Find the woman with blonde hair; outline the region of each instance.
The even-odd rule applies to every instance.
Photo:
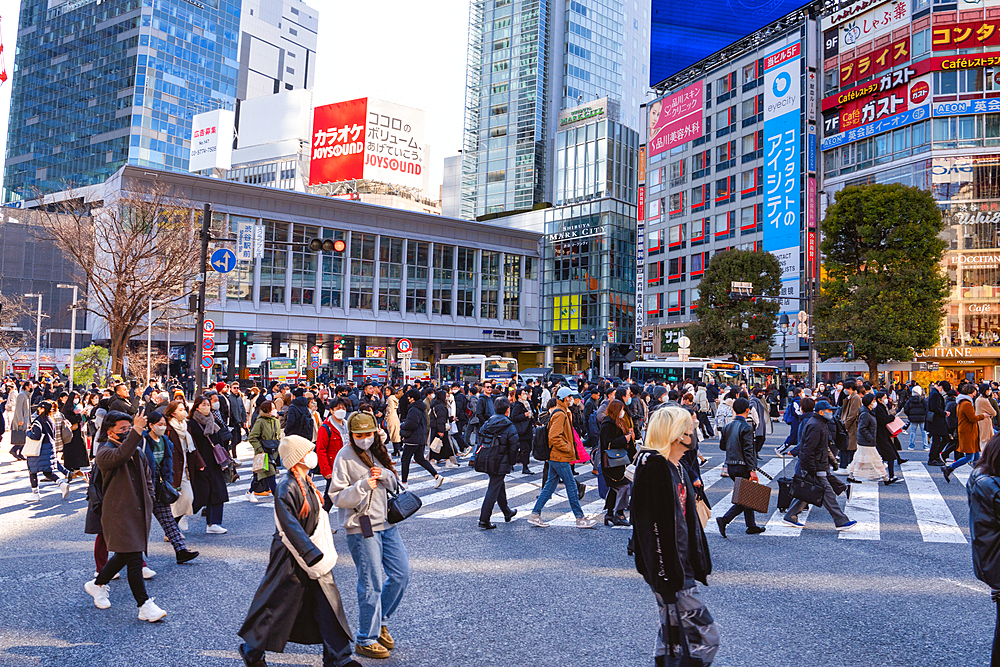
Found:
[[[655,646],[655,665],[679,665],[682,655],[697,659],[705,666],[711,663],[719,646],[718,629],[698,590],[696,581],[707,585],[707,577],[711,572],[711,562],[707,540],[696,509],[694,488],[690,474],[680,460],[694,445],[694,423],[689,412],[679,406],[666,406],[654,412],[648,427],[644,446],[638,455],[632,488],[631,515],[634,532],[636,568],[653,591],[659,609],[660,627]],[[680,629],[680,618],[683,613],[685,627],[683,637]]]

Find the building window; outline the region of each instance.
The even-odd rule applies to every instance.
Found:
[[[453,268],[455,246],[435,244],[433,255],[432,314],[451,315],[452,309],[452,287],[454,283]]]
[[[646,296],[646,314],[650,317],[656,317],[658,318],[663,316],[663,293],[653,293]]]
[[[291,304],[296,305],[311,305],[315,303],[315,293],[318,253],[312,252],[300,246],[292,246],[292,271]],[[292,238],[293,243],[307,243],[310,239],[319,237],[319,227],[299,225],[293,225]]]
[[[475,257],[476,251],[472,249],[459,247],[457,251],[458,255],[457,281],[458,285],[457,300],[457,316],[464,317],[475,317],[475,290],[476,286],[475,271]]]
[[[668,293],[668,300],[667,309],[668,315],[683,315],[686,311],[686,290],[676,290]]]
[[[500,268],[499,264],[500,252],[482,251],[481,256],[481,318],[498,318]]]
[[[288,261],[288,245],[276,246],[266,243],[261,263],[261,276],[260,299],[261,303],[285,303],[285,284]],[[288,243],[290,224],[275,221],[265,221],[265,240],[280,243]]]
[[[521,266],[521,257],[513,254],[504,254],[504,320],[520,320],[520,302],[521,280],[520,274]]]
[[[677,283],[682,281],[685,279],[686,267],[686,257],[677,257],[669,259],[668,272],[668,283]]]
[[[690,238],[692,246],[700,244],[704,242],[706,236],[709,232],[710,222],[710,218],[696,218],[691,221],[691,231]]]
[[[407,312],[423,314],[427,312],[427,290],[429,263],[429,243],[410,240],[407,244],[407,279],[406,306]]]
[[[380,238],[379,255],[379,311],[399,312],[401,303],[401,290],[403,270],[403,239],[383,236]]]
[[[742,68],[742,84],[746,84],[756,80],[757,76],[757,61],[755,61]]]
[[[664,252],[663,235],[663,230],[651,230],[648,234],[647,254],[651,256],[657,254]]]
[[[323,253],[322,262],[321,307],[343,307],[343,302],[344,259],[341,253]],[[322,233],[322,238],[328,238],[336,240],[346,240],[346,231],[323,228]]]
[[[376,235],[352,232],[350,252],[351,257],[350,270],[350,297],[349,304],[350,308],[370,310],[373,308],[373,294]]]
[[[647,276],[647,284],[650,286],[658,286],[663,285],[663,273],[664,261],[660,261],[648,263],[646,272]]]

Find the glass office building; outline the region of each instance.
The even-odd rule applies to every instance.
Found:
[[[235,109],[239,68],[238,50],[241,6],[240,0],[206,0],[196,3],[176,0],[23,0],[19,26],[4,181],[3,203],[28,198],[34,191],[54,191],[102,182],[125,164],[187,171],[192,115],[217,108]]]

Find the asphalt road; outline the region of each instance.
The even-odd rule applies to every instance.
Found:
[[[961,480],[946,485],[936,469],[925,467],[926,453],[917,453],[903,469],[904,483],[887,488],[866,482],[847,511],[863,521],[855,535],[837,533],[826,511],[813,509],[800,532],[774,525],[762,536],[745,535],[741,517],[728,527],[729,540],[712,531],[709,540],[714,569],[704,596],[722,631],[722,646],[714,664],[721,667],[752,666],[987,665],[996,613],[987,588],[973,577],[968,539],[968,511]],[[483,479],[464,468],[445,472],[451,478],[440,491],[418,490],[428,503],[420,514],[438,513],[445,518],[414,517],[400,525],[412,566],[412,580],[391,629],[398,643],[389,660],[361,662],[391,666],[649,666],[657,623],[655,600],[624,550],[630,531],[604,527],[584,532],[565,524],[539,530],[520,520],[485,533],[476,529],[477,511],[466,510],[485,490],[460,488]],[[240,667],[236,633],[264,571],[273,528],[271,503],[230,502],[225,511],[226,536],[204,535],[204,519],[192,518],[188,541],[202,556],[179,567],[154,520],[148,562],[158,573],[147,589],[169,616],[158,625],[140,622],[125,580],[113,581],[110,610],[97,610],[81,586],[93,576],[92,537],[83,534],[84,486],[77,481],[65,502],[53,485],[44,485],[42,503],[30,503],[25,465],[12,463],[4,445],[0,473],[0,665],[205,666]],[[341,557],[334,571],[353,626],[357,624],[356,575],[343,533],[334,536]],[[732,484],[711,471],[723,461],[716,439],[702,443],[716,515],[725,511]],[[268,654],[270,665],[322,665],[319,647],[290,644],[285,654]],[[512,475],[507,486],[541,483],[537,476]],[[523,485],[514,506],[531,503],[537,492]],[[553,520],[569,510],[565,502],[547,507],[545,517]],[[411,486],[428,480],[420,469],[411,473]],[[785,435],[781,424],[764,454]],[[230,494],[239,498],[246,484],[238,482]],[[597,501],[594,483],[583,503]],[[769,471],[780,470],[780,462],[766,462]]]

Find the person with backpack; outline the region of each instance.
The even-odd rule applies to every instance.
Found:
[[[505,487],[505,476],[509,474],[516,460],[520,445],[520,440],[517,428],[510,419],[511,409],[509,400],[502,396],[496,399],[495,407],[497,412],[480,429],[480,442],[477,448],[475,471],[486,473],[489,477],[489,483],[483,503],[479,520],[479,529],[490,530],[497,527],[490,521],[494,506],[498,504],[506,522],[510,522],[517,512],[508,506]]]
[[[549,465],[546,482],[527,522],[538,527],[547,527],[541,516],[541,511],[552,496],[558,483],[562,481],[565,486],[571,509],[576,518],[576,527],[583,529],[594,528],[598,522],[597,518],[585,516],[580,505],[577,485],[572,468],[572,463],[577,460],[577,456],[569,407],[574,392],[569,387],[561,387],[556,394],[556,408],[552,411],[547,423],[543,428],[548,451],[544,452],[534,451],[535,459],[548,460]]]
[[[419,390],[413,388],[404,396],[407,401],[406,417],[400,428],[400,432],[403,442],[403,451],[401,461],[401,481],[404,486],[407,482],[411,459],[430,473],[435,480],[434,488],[438,488],[444,483],[444,477],[437,472],[428,462],[425,457],[424,451],[427,446],[428,422],[423,401]]]
[[[924,425],[927,419],[928,407],[927,400],[920,385],[914,383],[908,399],[903,404],[903,410],[909,421],[909,438],[908,451],[914,451],[916,442],[922,446],[923,450],[929,450],[929,445],[924,434]]]

